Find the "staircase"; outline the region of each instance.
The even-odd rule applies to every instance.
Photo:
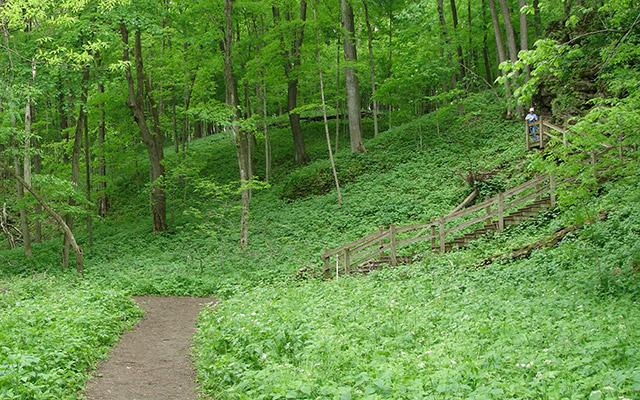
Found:
[[[530,204],[506,215],[504,218],[504,226],[510,226],[517,225],[528,219],[536,216],[542,212],[552,207],[552,201],[550,196],[545,196],[535,200]],[[466,248],[468,244],[493,232],[499,231],[499,221],[492,220],[485,223],[485,225],[471,232],[465,234],[445,243],[445,251],[450,251],[456,249]],[[431,248],[435,252],[439,252],[441,247],[435,246]]]

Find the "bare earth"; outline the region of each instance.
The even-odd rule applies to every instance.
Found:
[[[195,319],[204,305],[216,302],[214,298],[168,297],[133,297],[146,312],[145,316],[134,326],[133,330],[125,332],[115,347],[111,350],[107,359],[101,362],[94,376],[87,381],[86,395],[88,400],[161,400],[165,399],[186,400],[196,399],[197,394],[196,385],[194,381],[195,373],[189,357],[191,339],[195,331]]]

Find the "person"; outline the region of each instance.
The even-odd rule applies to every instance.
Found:
[[[536,121],[538,121],[538,117],[535,113],[535,111],[534,107],[530,107],[529,114],[526,115],[525,120],[530,124]],[[538,140],[537,135],[537,125],[532,125],[530,126],[529,127],[529,133],[533,133],[533,141],[535,142]]]

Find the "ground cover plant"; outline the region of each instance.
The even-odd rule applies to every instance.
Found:
[[[203,388],[219,399],[325,398],[330,399],[462,399],[547,398],[632,399],[640,395],[640,330],[638,253],[640,213],[638,178],[614,185],[606,198],[597,200],[598,206],[611,210],[608,219],[588,225],[583,231],[554,248],[536,251],[529,259],[477,269],[463,268],[464,256],[438,257],[406,267],[385,270],[362,277],[347,277],[325,282],[308,281],[282,288],[262,287],[232,298],[201,315],[197,340],[197,361]]]
[[[133,324],[142,315],[126,292],[101,286],[88,282],[80,282],[73,278],[55,277],[41,274],[26,278],[14,278],[0,282],[0,398],[32,400],[39,399],[75,399],[84,386],[87,374],[94,366],[96,361],[105,357],[108,350],[122,332]]]

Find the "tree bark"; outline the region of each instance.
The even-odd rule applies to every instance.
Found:
[[[353,153],[357,152],[361,153],[366,151],[363,141],[361,118],[361,103],[358,77],[355,69],[353,66],[357,61],[357,53],[355,43],[355,33],[353,9],[347,0],[341,0],[342,18],[342,22],[345,33],[344,46],[345,58],[347,65],[345,68],[345,78],[347,101],[347,106],[349,118],[349,124],[351,151]]]
[[[446,46],[446,52],[447,58],[451,59],[450,50],[451,42],[448,31],[444,14],[444,6],[443,0],[437,0],[437,11],[439,16],[439,20],[442,28],[442,35],[444,39]],[[454,72],[451,77],[451,81],[452,89],[455,89],[457,85],[457,78]],[[442,89],[446,92],[446,83],[444,83],[445,88]]]
[[[515,34],[511,20],[507,0],[498,0],[500,5],[501,10],[505,26],[506,35],[507,39],[507,46],[509,50],[509,56],[511,61],[513,62],[517,61],[518,57],[518,52],[516,44]],[[519,116],[524,116],[524,110],[522,105],[516,103],[516,114]],[[518,85],[514,81],[514,86],[517,90]],[[513,100],[517,102],[517,98]]]
[[[526,0],[519,0],[519,5],[520,13],[519,11],[520,31],[520,38],[521,44],[520,49],[524,51],[528,51],[528,32],[527,17],[526,13],[521,10],[526,6]],[[529,82],[530,76],[530,66],[526,64],[525,69],[525,83]]]
[[[33,188],[14,170],[0,159],[0,167],[10,174],[28,191],[32,194],[32,195],[54,219],[65,234],[70,237],[70,242],[74,250],[76,257],[76,266],[78,274],[84,278],[83,259],[82,249],[78,245],[72,232],[59,214],[55,212]]]
[[[317,22],[316,11],[313,3],[311,3],[313,11],[315,30],[317,59],[319,72],[321,94],[323,118],[328,150],[333,174],[337,192],[338,200],[338,204],[342,205],[342,197],[332,150],[328,125],[324,87],[322,72],[322,68],[319,36],[317,28]],[[366,9],[366,2],[365,4],[365,11]]]
[[[306,21],[306,0],[300,0],[300,23],[298,28],[294,32],[294,39],[291,45],[284,44],[284,36],[281,36],[286,59],[284,66],[285,70],[285,74],[288,80],[287,93],[287,108],[294,145],[294,158],[296,163],[301,164],[308,162],[310,160],[306,152],[300,121],[300,115],[296,112],[291,112],[297,108],[298,88],[298,71],[301,63],[300,50],[302,44],[304,32],[304,21]],[[276,22],[280,21],[280,12],[277,7],[273,7],[272,12]],[[286,13],[286,18],[290,23],[290,15]]]
[[[31,136],[32,110],[33,104],[31,99],[29,98],[26,103],[25,110],[25,136],[23,146],[24,151],[23,162],[23,174],[24,180],[29,186],[31,183],[31,174],[32,170],[31,161]],[[22,230],[23,230],[23,243],[26,257],[32,257],[31,238],[30,229],[28,223],[26,208],[23,206],[20,210]],[[33,85],[35,81],[37,71],[35,61],[33,59],[32,66],[32,76],[31,85]],[[18,192],[23,192],[24,189],[19,188]]]
[[[499,19],[497,11],[494,0],[488,0],[488,2],[491,14],[493,27],[494,29],[494,34],[496,42],[496,46],[498,57],[500,63],[506,61],[506,55],[500,27]],[[508,80],[509,79],[505,79],[504,84],[507,97],[509,100],[512,96],[512,93],[510,84]],[[505,72],[501,70],[501,74],[505,77]]]
[[[491,62],[490,64],[488,53],[487,33],[486,29],[483,29],[484,33],[483,38],[483,58],[485,67],[485,71],[487,78],[487,82],[493,82],[494,80],[492,73]],[[486,17],[485,0],[483,0],[482,9],[482,21],[484,27],[487,23],[486,21]]]
[[[162,162],[164,158],[163,149],[163,139],[159,124],[158,112],[152,97],[150,84],[144,73],[142,58],[141,41],[141,33],[139,29],[135,32],[135,44],[134,51],[136,75],[136,82],[134,83],[133,76],[130,66],[126,67],[125,72],[128,88],[128,95],[127,104],[140,130],[143,142],[147,149],[150,161],[150,181],[151,185],[150,206],[153,216],[153,232],[160,232],[167,229],[166,214],[166,198],[163,181],[165,170]],[[120,27],[123,44],[123,61],[129,62],[129,32],[123,22]],[[152,126],[150,130],[145,112],[145,103],[147,103],[152,115]]]
[[[235,140],[236,153],[238,160],[241,188],[241,229],[240,248],[246,248],[248,241],[249,190],[247,186],[250,182],[249,170],[250,160],[247,135],[238,125],[241,115],[238,106],[239,103],[236,83],[233,71],[232,57],[233,53],[233,26],[232,13],[234,0],[224,0],[224,14],[225,20],[224,33],[224,37],[221,41],[221,46],[224,53],[224,70],[225,92],[226,103],[231,112],[232,124],[232,128]]]
[[[458,60],[460,73],[460,77],[463,79],[465,78],[466,74],[465,66],[461,44],[458,44],[457,47]],[[455,0],[450,0],[450,2],[452,13],[452,19],[453,23],[454,31],[458,31],[458,24],[459,24],[456,5]]]
[[[83,121],[84,141],[85,173],[86,191],[86,198],[88,203],[87,224],[87,231],[89,238],[89,246],[93,247],[93,236],[91,206],[91,167],[90,144],[88,128],[88,119],[87,112],[85,109]],[[89,69],[85,68],[83,75],[84,88],[83,89],[83,104],[86,106],[88,91]]]
[[[102,217],[106,217],[109,206],[109,202],[107,193],[106,170],[106,162],[104,146],[105,140],[105,121],[106,117],[104,107],[104,103],[100,103],[98,107],[100,111],[100,121],[98,127],[98,136],[97,140],[98,152],[98,174],[99,178],[98,189],[99,196],[98,201],[98,214]],[[102,83],[98,83],[98,92],[102,94],[104,93],[104,86]]]
[[[364,6],[366,23],[368,35],[369,64],[370,70],[372,90],[373,115],[374,123],[374,136],[377,136],[379,132],[378,121],[378,100],[375,98],[376,94],[376,87],[375,72],[373,55],[372,38],[372,29],[369,17],[368,8],[366,0],[361,0]]]

